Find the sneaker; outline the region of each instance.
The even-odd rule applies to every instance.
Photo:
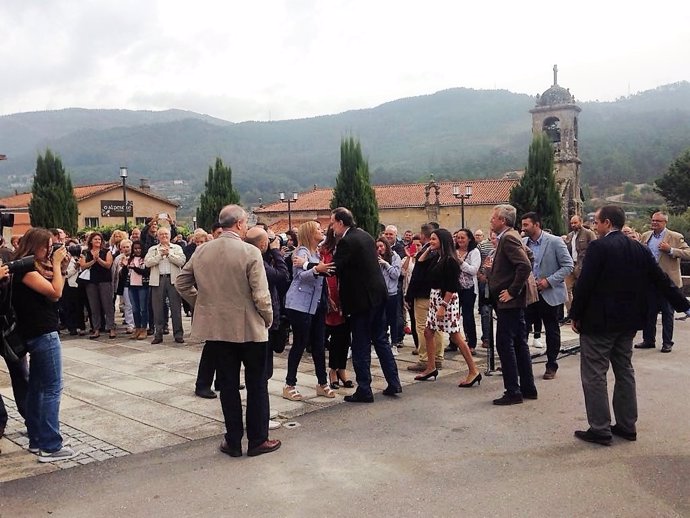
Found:
[[[396,345],[393,345],[391,348],[391,349],[393,356],[398,356],[399,353],[398,348]]]
[[[541,349],[544,347],[540,338],[534,338],[531,345],[534,348]]]
[[[279,421],[275,420],[269,420],[269,422],[268,426],[269,430],[274,430],[280,428],[282,425]]]
[[[71,447],[63,446],[60,450],[53,452],[48,452],[40,450],[38,454],[38,462],[44,463],[65,460],[70,459],[76,456],[77,454]]]

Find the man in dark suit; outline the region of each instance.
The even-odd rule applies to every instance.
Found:
[[[331,223],[335,234],[339,237],[334,256],[334,260],[339,287],[340,300],[343,313],[348,319],[352,335],[352,361],[358,387],[353,395],[344,397],[344,401],[370,403],[374,400],[371,388],[371,346],[372,340],[382,369],[389,386],[382,393],[389,396],[394,396],[402,391],[396,363],[386,333],[386,323],[384,314],[387,291],[385,283],[378,261],[374,239],[366,232],[355,227],[352,214],[347,208],[339,207],[331,212]]]
[[[581,376],[589,429],[575,432],[575,436],[584,441],[607,445],[611,444],[613,434],[631,441],[636,440],[637,403],[634,372],[631,361],[633,337],[644,326],[650,300],[649,292],[656,289],[677,311],[687,311],[690,305],[681,292],[661,269],[648,249],[638,242],[628,238],[620,231],[625,222],[624,210],[617,206],[609,205],[601,208],[595,215],[595,225],[599,238],[589,244],[586,257],[575,290],[570,315],[573,330],[580,333],[581,355]],[[616,423],[612,426],[606,379],[610,363],[615,377],[613,404]]]
[[[491,299],[497,315],[496,348],[501,362],[505,392],[503,396],[493,401],[494,405],[509,405],[523,403],[523,398],[537,399],[537,392],[534,382],[530,353],[526,338],[524,311],[526,304],[526,282],[532,269],[530,261],[519,235],[514,229],[516,218],[516,209],[510,205],[497,205],[494,209],[490,222],[491,230],[496,233],[498,242],[490,272],[488,272],[488,282]]]

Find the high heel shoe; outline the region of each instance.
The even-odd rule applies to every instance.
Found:
[[[427,381],[431,378],[433,377],[435,382],[439,373],[437,368],[436,370],[432,371],[425,375],[421,375],[415,376],[414,380],[421,381]]]
[[[347,379],[344,379],[344,375],[343,375],[339,372],[337,372],[337,376],[343,388],[354,388],[354,384],[352,380]]]
[[[480,386],[482,378],[481,372],[473,378],[471,382],[461,382],[458,386],[458,387],[463,388],[467,388],[472,387],[476,382],[478,386]]]

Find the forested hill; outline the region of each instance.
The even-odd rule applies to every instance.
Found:
[[[351,134],[359,138],[369,160],[373,183],[391,183],[422,179],[433,173],[438,178],[486,177],[525,167],[531,134],[531,110],[536,98],[501,90],[476,90],[456,88],[425,96],[396,100],[371,109],[349,111],[340,114],[288,121],[232,123],[196,113],[174,110],[161,112],[75,109],[17,114],[0,117],[0,152],[10,158],[0,164],[0,177],[31,175],[37,154],[48,146],[60,156],[76,184],[117,178],[118,166],[128,164],[132,178],[145,177],[155,180],[182,178],[191,181],[193,189],[202,187],[208,168],[218,155],[233,168],[233,182],[248,203],[260,196],[271,200],[277,192],[332,184],[338,169],[340,138]],[[671,161],[690,145],[690,83],[683,81],[608,103],[590,102],[580,104],[580,145],[584,180],[599,185],[649,181],[663,173]]]

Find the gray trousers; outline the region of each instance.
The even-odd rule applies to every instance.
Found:
[[[613,370],[615,381],[612,401],[616,424],[626,432],[636,432],[636,422],[638,416],[634,370],[631,362],[632,354],[632,343],[637,331],[625,331],[595,334],[584,334],[580,335],[581,353],[581,377],[588,421],[592,431],[598,434],[610,436],[611,418],[607,385],[607,374],[610,364]]]
[[[173,328],[173,334],[175,338],[183,338],[183,330],[181,316],[181,300],[179,295],[171,281],[169,275],[161,275],[159,281],[159,286],[151,286],[151,300],[154,314],[155,332],[155,337],[162,337],[165,324],[165,302],[166,296],[169,301]]]
[[[86,283],[86,293],[91,313],[92,325],[96,333],[101,327],[101,313],[105,314],[105,329],[108,331],[116,329],[114,314],[114,305],[112,284],[109,280],[108,282],[91,283]]]

